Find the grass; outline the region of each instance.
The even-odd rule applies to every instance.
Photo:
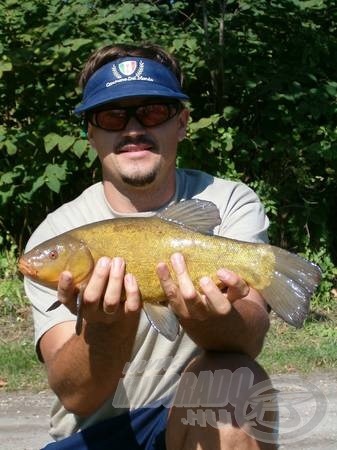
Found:
[[[0,280],[0,388],[8,390],[17,390],[24,389],[39,390],[47,387],[45,372],[43,366],[38,360],[36,356],[33,341],[33,325],[30,308],[28,302],[23,293],[23,287],[20,279],[14,278],[15,279]]]
[[[47,388],[46,375],[42,366],[36,359],[34,346],[31,342],[23,341],[4,345],[0,345],[0,356],[1,378],[0,382],[2,382],[4,388],[9,391],[27,389],[35,391]]]
[[[336,309],[329,314],[318,320],[314,319],[307,320],[305,326],[300,329],[294,329],[278,319],[273,318],[271,324],[270,330],[266,338],[264,348],[258,360],[270,374],[296,372],[307,373],[319,369],[337,369],[337,319],[337,304]]]
[[[272,316],[271,327],[266,339],[264,349],[257,360],[262,364],[269,374],[296,372],[307,373],[316,369],[329,370],[337,368],[337,300],[335,295],[328,307],[319,313],[316,311],[306,322],[304,328],[297,330],[289,326],[279,319]],[[46,376],[43,365],[37,360],[33,343],[33,326],[30,308],[27,300],[24,295],[22,281],[15,276],[9,279],[0,280],[0,389],[7,390],[14,390],[23,389],[38,390],[47,388]]]

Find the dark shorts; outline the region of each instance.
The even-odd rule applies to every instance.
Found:
[[[48,444],[43,450],[147,450],[165,450],[165,433],[168,413],[169,409],[162,406],[152,408],[140,408],[110,419],[104,421],[87,428],[69,437],[59,441]]]

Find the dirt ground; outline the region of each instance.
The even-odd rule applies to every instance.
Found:
[[[309,450],[332,450],[337,448],[337,371],[311,373],[307,376],[295,374],[273,376],[274,387],[279,391],[280,425],[280,449]],[[49,413],[53,397],[51,393],[47,391],[35,393],[25,391],[12,393],[0,392],[0,450],[38,450],[52,440],[48,434]]]
[[[49,413],[53,397],[51,393],[46,391],[38,393],[24,392],[0,392],[0,450],[37,450],[51,441],[48,431],[49,425]]]

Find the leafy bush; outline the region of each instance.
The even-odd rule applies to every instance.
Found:
[[[13,278],[15,279],[0,280],[0,317],[12,316],[19,320],[21,316],[25,314],[28,305],[28,301],[24,294],[22,282],[17,278]]]
[[[318,251],[314,251],[309,248],[305,251],[304,256],[314,263],[318,264],[322,271],[322,280],[312,300],[312,309],[322,309],[326,312],[329,312],[331,308],[336,312],[336,308],[335,306],[337,298],[336,282],[337,278],[337,269],[325,247],[321,247]]]
[[[12,279],[16,276],[17,272],[16,264],[17,260],[17,246],[7,231],[4,238],[0,236],[0,279]]]
[[[17,256],[18,252],[17,245],[13,241],[7,232],[4,239],[1,241],[2,247],[0,250],[0,318],[9,315],[18,319],[20,318],[21,313],[23,313],[29,303],[24,294],[23,285],[18,275],[17,264]]]

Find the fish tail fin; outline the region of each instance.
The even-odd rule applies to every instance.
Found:
[[[261,293],[271,308],[284,320],[289,324],[297,327],[301,327],[309,312],[311,296],[321,279],[321,270],[317,265],[297,255],[277,247],[271,247],[275,256],[275,264],[274,275],[271,284],[262,290]]]

